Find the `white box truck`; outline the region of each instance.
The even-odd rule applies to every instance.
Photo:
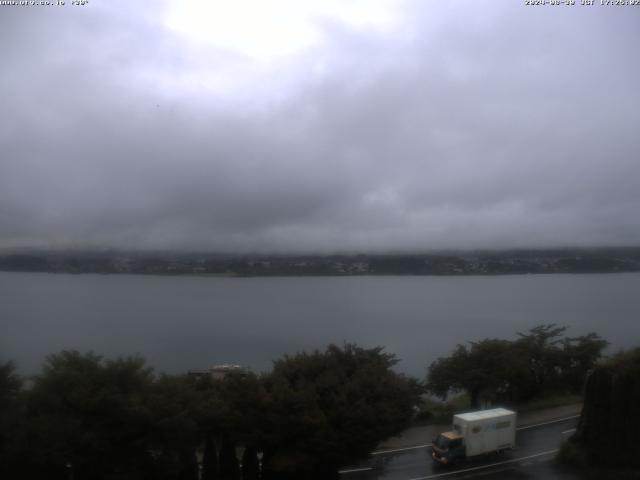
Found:
[[[516,432],[516,413],[503,408],[497,408],[455,415],[454,414],[452,431],[442,433],[434,439],[432,447],[432,456],[435,461],[444,464],[451,464],[472,457],[514,448]]]

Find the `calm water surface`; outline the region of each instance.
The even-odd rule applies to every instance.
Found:
[[[423,377],[430,360],[449,353],[457,343],[489,337],[513,338],[516,331],[523,331],[539,323],[556,323],[569,326],[571,336],[596,331],[618,348],[640,344],[640,274],[491,276],[483,277],[336,277],[266,278],[222,278],[0,273],[0,360],[14,359],[23,373],[36,373],[46,355],[64,349],[92,350],[107,356],[140,353],[159,370],[173,373],[225,362],[242,363],[257,371],[269,370],[272,360],[286,353],[325,347],[329,343],[355,342],[364,346],[382,345],[401,359],[397,370]]]

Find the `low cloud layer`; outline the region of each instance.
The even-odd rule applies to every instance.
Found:
[[[527,7],[518,2],[453,2],[385,1],[363,11],[361,2],[340,3],[323,12],[315,2],[298,2],[292,30],[269,50],[276,26],[259,32],[248,1],[246,15],[230,17],[244,35],[218,40],[190,34],[187,19],[178,30],[171,24],[172,3],[108,1],[80,7],[0,7],[0,39],[4,48],[0,93],[0,248],[28,246],[204,249],[215,251],[368,251],[416,249],[620,245],[640,245],[640,168],[639,7]]]

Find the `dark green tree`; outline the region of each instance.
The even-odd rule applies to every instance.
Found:
[[[251,373],[236,374],[232,373],[228,375],[222,380],[215,383],[218,397],[218,411],[217,428],[221,436],[241,445],[257,445],[261,442],[264,425],[263,419],[266,396],[264,385],[258,377]]]
[[[462,391],[472,390],[474,386],[468,387],[466,378],[470,363],[470,356],[469,349],[464,345],[458,344],[449,357],[441,357],[431,363],[428,369],[427,382],[427,387],[431,393],[444,399],[451,393]]]
[[[341,348],[331,344],[324,352],[302,353],[275,361],[272,374],[265,379],[268,398],[265,410],[266,425],[264,443],[266,471],[295,472],[298,478],[303,478],[303,471],[315,472],[321,477],[330,478],[339,466],[369,453],[381,440],[398,433],[411,422],[414,406],[418,403],[420,391],[418,384],[392,371],[396,361],[395,356],[383,352],[382,347],[367,349],[348,344]]]
[[[450,393],[465,392],[469,394],[472,407],[477,408],[488,402],[523,402],[548,393],[580,392],[587,374],[595,365],[607,343],[594,333],[574,338],[561,337],[567,328],[551,324],[537,326],[524,333],[518,333],[519,338],[513,341],[496,339],[488,339],[457,346],[450,356],[437,359],[428,367],[427,386],[430,392],[445,399]]]
[[[547,324],[533,327],[526,333],[518,333],[519,339],[515,342],[518,349],[517,354],[526,360],[528,381],[531,388],[530,397],[534,396],[558,385],[561,378],[562,368],[565,364],[565,357],[562,347],[563,340],[561,336],[566,331],[568,327],[559,327],[554,324]]]
[[[192,477],[197,469],[197,462],[195,458],[195,453],[201,443],[203,437],[202,420],[206,413],[208,407],[203,393],[196,388],[192,379],[185,375],[161,375],[153,385],[149,401],[149,407],[154,420],[150,442],[152,450],[161,454],[157,463],[159,478],[179,479]]]
[[[22,389],[23,381],[21,377],[15,372],[15,364],[10,361],[0,365],[0,411],[5,410],[10,405],[15,403]]]
[[[34,476],[45,471],[48,478],[63,478],[72,471],[75,479],[130,478],[144,477],[149,464],[148,440],[152,418],[148,406],[148,396],[153,377],[152,372],[141,358],[133,357],[107,361],[91,353],[83,354],[73,351],[64,351],[48,358],[41,374],[36,377],[28,398],[28,417],[31,440],[31,456],[29,465],[34,469]]]
[[[566,388],[573,392],[578,392],[582,391],[586,377],[591,370],[595,367],[608,343],[594,332],[591,332],[583,336],[563,339],[562,346],[564,356],[562,370],[563,368],[563,378]]]
[[[522,373],[521,366],[515,354],[513,344],[509,341],[494,339],[486,339],[478,342],[470,342],[469,347],[462,345],[457,346],[451,356],[440,358],[431,364],[428,370],[427,388],[436,395],[445,398],[451,393],[464,392],[469,394],[472,407],[477,408],[486,402],[512,400],[518,387],[518,378]]]

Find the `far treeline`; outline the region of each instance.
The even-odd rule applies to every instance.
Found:
[[[381,441],[406,429],[425,407],[425,394],[445,396],[457,392],[467,392],[471,399],[470,409],[481,403],[512,405],[553,394],[581,392],[586,376],[598,362],[606,342],[594,333],[574,338],[564,336],[565,328],[542,324],[512,340],[489,339],[458,346],[450,356],[434,361],[424,382],[395,372],[396,357],[379,347],[368,349],[349,344],[284,357],[275,361],[271,372],[258,375],[248,372],[227,374],[222,380],[206,376],[155,374],[141,357],[106,359],[94,354],[65,351],[49,356],[40,373],[29,380],[18,375],[12,363],[0,365],[0,478],[99,480],[208,480],[337,478],[337,468],[367,456]]]
[[[393,254],[323,255],[226,255],[164,252],[160,253],[94,252],[44,252],[0,253],[0,271],[28,272],[181,275],[258,276],[302,276],[393,275],[495,275],[512,274],[640,272],[640,248],[598,248],[591,249],[528,250],[456,252],[433,254]]]

